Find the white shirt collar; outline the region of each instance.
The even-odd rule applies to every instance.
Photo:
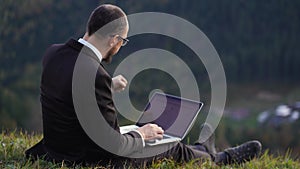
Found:
[[[77,41],[89,48],[95,53],[98,58],[99,58],[100,62],[102,61],[102,55],[97,48],[87,41],[81,38]]]

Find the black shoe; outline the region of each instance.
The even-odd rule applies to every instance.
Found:
[[[218,152],[216,152],[215,143],[215,136],[212,129],[211,125],[207,124],[209,123],[205,123],[201,126],[200,133],[202,133],[201,137],[200,138],[200,134],[198,139],[195,143],[196,147],[197,145],[201,145],[204,146],[207,152],[213,156]]]
[[[251,160],[254,158],[259,156],[261,152],[262,146],[260,142],[258,141],[249,141],[237,147],[236,147],[225,149],[224,151],[227,155],[227,159],[224,161],[219,161],[222,163],[226,165],[227,164],[234,164],[232,163],[240,164]]]

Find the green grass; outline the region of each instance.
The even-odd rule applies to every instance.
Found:
[[[63,163],[59,164],[55,164],[41,160],[32,163],[24,158],[24,151],[36,143],[41,139],[42,135],[40,134],[28,134],[27,132],[17,131],[11,132],[2,132],[0,136],[0,168],[10,169],[23,168],[37,168],[35,169],[44,168],[67,168]],[[195,160],[188,163],[178,164],[171,160],[166,159],[152,164],[151,168],[169,169],[170,168],[187,168],[185,169],[194,168],[203,168],[207,169],[214,168],[222,168],[227,169],[231,168],[244,169],[265,169],[263,168],[272,169],[277,169],[289,168],[296,169],[300,168],[300,161],[296,159],[292,159],[287,151],[286,156],[280,156],[276,157],[269,154],[267,150],[260,158],[255,159],[252,161],[241,165],[219,166],[214,165],[211,161],[205,161],[200,163],[199,161]],[[82,168],[78,166],[74,168]],[[98,168],[105,168],[99,166]]]

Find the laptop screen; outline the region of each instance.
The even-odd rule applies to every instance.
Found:
[[[162,93],[155,93],[152,97],[150,101],[147,105],[143,113],[137,122],[137,126],[142,126],[148,123],[153,123],[158,125],[163,128],[166,134],[173,136],[180,137],[178,138],[183,138],[186,132],[189,128],[193,121],[196,117],[202,106],[202,103],[166,94]]]

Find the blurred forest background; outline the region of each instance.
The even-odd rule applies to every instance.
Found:
[[[223,118],[217,130],[217,145],[221,148],[237,144],[250,139],[257,139],[263,142],[264,148],[269,148],[273,153],[283,152],[290,148],[296,157],[300,151],[300,122],[299,117],[300,85],[300,30],[300,1],[296,0],[253,0],[249,1],[241,0],[191,0],[187,1],[155,0],[138,1],[134,0],[105,1],[93,0],[78,1],[64,0],[24,0],[20,1],[10,0],[1,0],[0,5],[0,108],[0,127],[5,130],[23,129],[29,131],[42,132],[41,113],[39,99],[39,84],[41,72],[41,60],[44,52],[52,43],[63,43],[72,37],[78,38],[84,35],[86,22],[91,11],[99,4],[110,3],[118,5],[128,14],[140,12],[163,12],[176,15],[188,20],[205,33],[217,50],[223,63],[226,74],[228,89],[227,101]],[[190,66],[198,81],[202,100],[206,105],[190,135],[185,141],[190,143],[197,138],[199,125],[208,111],[210,99],[210,85],[207,74],[201,62],[189,48],[176,40],[167,37],[156,35],[141,35],[130,38],[130,43],[115,57],[112,64],[107,66],[108,70],[112,73],[125,56],[135,51],[147,48],[159,48],[168,50],[178,55]],[[158,70],[148,70],[140,73],[135,77],[130,86],[131,100],[138,109],[142,109],[146,102],[150,91],[157,88],[172,94],[178,94],[178,87],[175,80],[166,73]],[[120,121],[125,124],[125,120]]]

